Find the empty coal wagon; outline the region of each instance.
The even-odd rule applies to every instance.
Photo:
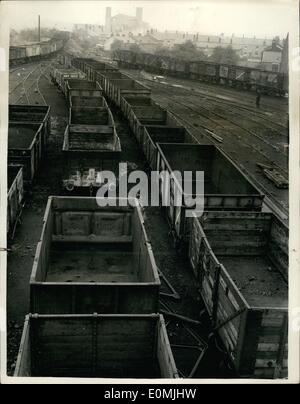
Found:
[[[153,252],[145,229],[143,216],[137,201],[130,205],[126,199],[116,199],[116,206],[99,206],[97,198],[59,197],[51,197],[48,201],[41,238],[37,248],[30,283],[30,290],[31,312],[43,314],[85,314],[97,312],[102,313],[154,313],[158,311],[158,306],[160,282]],[[126,206],[120,206],[123,200]]]
[[[24,182],[28,183],[32,182],[40,166],[43,154],[42,139],[42,132],[43,126],[42,124],[24,123],[18,123],[14,122],[9,124],[8,135],[8,159],[9,163],[24,165],[23,173],[24,177]]]
[[[67,80],[65,87],[65,94],[69,102],[71,97],[75,96],[84,97],[101,97],[103,94],[103,90],[98,82],[78,79],[79,80]]]
[[[115,378],[178,378],[178,374],[171,350],[163,317],[159,315],[93,315],[30,315],[26,317],[19,354],[14,375],[16,377],[80,377]]]
[[[191,206],[191,202],[196,198],[203,200],[203,205],[205,210],[217,210],[260,211],[262,207],[264,197],[231,160],[219,149],[212,145],[184,144],[169,144],[157,144],[158,152],[158,165],[159,171],[169,173],[170,178],[173,171],[179,171],[184,179],[184,172],[189,171],[193,173],[192,182],[189,183],[191,190],[185,191],[180,183],[176,178],[171,179],[170,183],[162,179],[160,183],[160,194],[162,202],[165,195],[170,195],[170,201],[166,209],[166,213],[173,233],[176,239],[181,240],[185,240],[189,233],[188,222],[186,218],[186,209],[196,209],[196,203]],[[197,194],[195,172],[204,172],[204,194]]]
[[[144,126],[144,134],[140,137],[142,144],[142,148],[145,155],[150,168],[154,171],[158,169],[157,165],[158,155],[157,143],[192,143],[193,139],[191,134],[186,128],[181,126],[178,123],[178,126],[158,125],[150,125]]]
[[[122,97],[131,95],[132,96],[142,96],[147,98],[151,98],[151,90],[147,87],[136,81],[131,79],[108,79],[108,87],[107,94],[111,101],[113,101],[119,108],[121,105],[121,101]]]
[[[201,218],[192,218],[192,228],[190,240],[189,259],[199,286],[200,292],[215,328],[222,340],[239,376],[243,377],[274,378],[287,377],[288,342],[288,286],[286,281],[288,270],[288,229],[271,213],[219,212],[205,212]]]
[[[47,140],[50,135],[51,126],[50,117],[50,106],[25,105],[9,105],[9,122],[28,123],[38,123],[42,124],[42,146],[45,151],[47,144]]]
[[[104,185],[105,181],[101,173],[104,171],[110,171],[118,175],[121,156],[121,146],[119,138],[113,125],[68,125],[65,132],[63,148],[64,161],[63,182],[63,188],[68,192],[81,192],[90,194],[97,191],[100,187]]]

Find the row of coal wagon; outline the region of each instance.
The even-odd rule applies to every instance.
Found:
[[[50,197],[47,205],[41,237],[37,247],[30,283],[30,313],[26,318],[15,372],[15,376],[133,378],[178,378],[178,373],[170,346],[164,320],[158,309],[160,280],[150,241],[146,232],[141,208],[137,200],[132,200],[131,205],[118,203],[116,207],[100,208],[95,197],[61,197]],[[62,152],[67,162],[63,176],[63,190],[75,193],[99,187],[101,183],[101,170],[110,169],[120,160],[121,148],[113,117],[104,97],[102,87],[95,81],[89,79],[77,69],[54,69],[52,77],[65,96],[70,109],[69,120],[65,133]]]
[[[176,244],[181,246],[193,273],[213,326],[214,333],[219,335],[238,375],[242,377],[274,378],[287,376],[288,337],[287,283],[288,263],[288,228],[272,213],[264,210],[264,197],[231,160],[218,148],[212,145],[197,144],[187,129],[181,125],[172,113],[162,108],[152,100],[150,89],[125,75],[109,64],[81,58],[67,58],[68,71],[82,71],[86,78],[65,80],[60,86],[70,106],[70,120],[65,135],[63,150],[72,168],[64,177],[64,189],[78,196],[51,197],[47,206],[42,234],[37,250],[30,282],[30,294],[31,314],[26,319],[15,376],[35,376],[160,377],[177,378],[178,374],[163,318],[159,313],[160,280],[150,239],[145,229],[143,216],[139,201],[135,199],[133,206],[123,206],[121,198],[115,207],[101,207],[95,197],[80,196],[83,186],[79,179],[83,177],[88,189],[99,188],[102,167],[113,167],[121,161],[121,147],[116,132],[94,129],[100,122],[99,118],[105,108],[111,118],[106,123],[113,128],[113,118],[103,96],[122,111],[152,171],[181,172],[204,171],[204,213],[199,217],[185,201],[195,196],[196,185],[192,179],[191,193],[187,195],[175,175],[169,183],[159,181],[160,202],[170,186],[170,204],[163,208]],[[182,204],[175,203],[179,194],[182,199]],[[114,156],[106,161],[106,152]]]
[[[268,71],[263,69],[232,65],[209,61],[191,61],[167,56],[127,50],[116,50],[114,53],[114,59],[122,66],[126,68],[134,68],[143,69],[157,74],[161,74],[219,84],[240,88],[249,91],[261,91],[263,94],[283,96],[288,93],[288,75],[285,73]]]
[[[97,80],[89,79],[87,74],[78,69],[69,66],[67,69],[55,69],[52,75],[52,79],[61,90],[64,95],[69,106],[69,121],[65,131],[62,151],[64,156],[63,182],[63,189],[68,194],[74,193],[76,195],[79,193],[93,195],[105,182],[100,173],[106,170],[117,172],[119,163],[121,156],[121,145],[117,132],[113,116],[103,95],[103,89]]]
[[[9,46],[9,63],[10,67],[17,66],[22,64],[35,62],[43,59],[50,58],[58,54],[64,47],[66,43],[69,38],[69,32],[60,31],[55,34],[55,36],[48,40],[44,41],[29,43],[23,45]]]
[[[8,145],[8,165],[7,186],[8,190],[7,201],[7,233],[10,239],[14,236],[17,224],[19,222],[24,202],[24,193],[28,187],[32,184],[41,166],[46,152],[48,136],[50,132],[50,106],[22,105],[9,105]]]

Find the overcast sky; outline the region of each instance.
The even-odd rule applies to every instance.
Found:
[[[17,29],[37,26],[37,15],[41,14],[41,23],[45,26],[70,29],[73,23],[105,24],[105,8],[109,5],[112,9],[112,15],[123,13],[130,15],[135,15],[135,6],[143,7],[144,13],[144,21],[148,22],[152,27],[162,31],[167,30],[194,31],[204,34],[229,34],[262,37],[272,37],[276,35],[285,37],[295,19],[295,8],[291,6],[291,0],[219,0],[201,1],[178,0],[168,1],[162,0],[142,1],[67,1],[59,0],[13,1],[4,1],[11,28]]]

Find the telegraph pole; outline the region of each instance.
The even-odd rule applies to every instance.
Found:
[[[40,19],[40,15],[38,15],[38,42],[41,42],[41,34]]]

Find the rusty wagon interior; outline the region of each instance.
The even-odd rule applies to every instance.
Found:
[[[205,194],[216,194],[249,195],[257,195],[258,191],[243,175],[239,169],[217,148],[211,145],[175,144],[166,143],[168,144],[159,143],[160,153],[169,166],[170,171],[175,169],[183,174],[189,171],[194,173],[199,172],[204,172],[204,190]],[[196,182],[196,177],[193,177],[193,194]]]
[[[73,124],[98,125],[104,125],[113,126],[114,124],[113,118],[106,104],[105,106],[101,107],[72,107],[70,110],[70,123]]]
[[[50,109],[51,108],[47,106],[23,105],[9,105],[9,120],[11,121],[24,122],[28,121],[35,122],[43,122],[49,113]]]
[[[67,86],[69,91],[72,90],[78,90],[76,89],[85,90],[101,90],[101,88],[97,82],[95,81],[91,81],[83,79],[69,79],[68,82]]]
[[[109,207],[101,208],[97,205],[96,198],[50,198],[48,203],[43,232],[40,243],[37,249],[37,254],[32,276],[32,280],[38,282],[94,283],[116,283],[125,282],[136,283],[157,281],[156,268],[153,269],[153,261],[152,256],[149,252],[149,243],[143,225],[143,221],[139,209],[129,207]]]
[[[119,137],[117,136],[113,126],[91,125],[78,125],[68,125],[65,132],[63,151],[86,151],[94,153],[101,151],[121,151]]]
[[[168,116],[167,111],[163,109],[157,105],[152,105],[154,106],[134,107],[132,108],[132,112],[137,119],[139,121],[140,125],[166,125],[167,117]]]
[[[248,214],[242,213],[206,212],[201,219],[203,229],[213,251],[220,263],[224,266],[239,290],[251,307],[288,307],[288,285],[284,279],[287,275],[288,261],[288,229],[279,222],[274,215],[265,213],[252,213]]]

